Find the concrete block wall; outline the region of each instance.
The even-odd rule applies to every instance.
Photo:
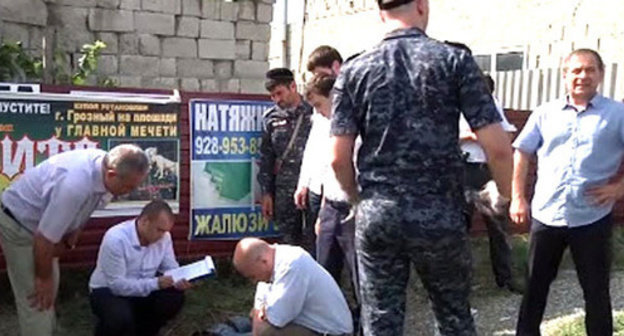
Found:
[[[512,51],[525,51],[529,68],[557,68],[562,58],[574,48],[587,47],[598,49],[607,63],[620,63],[624,62],[624,15],[624,1],[602,0],[485,0],[473,1],[438,0],[430,2],[430,17],[427,32],[429,36],[441,40],[460,41],[470,46],[475,54],[488,54]],[[304,60],[315,47],[322,44],[330,44],[347,56],[375,45],[384,35],[376,0],[308,0],[306,11],[308,19],[305,26],[303,53]],[[301,33],[293,33],[302,28],[291,26],[290,42],[291,68],[300,69],[298,57]],[[281,64],[280,56],[282,51],[280,41],[271,41],[271,59],[274,64]]]
[[[42,40],[46,36],[47,46],[52,52],[62,55],[70,67],[75,65],[80,55],[81,46],[99,39],[108,44],[99,61],[98,74],[114,79],[121,87],[180,89],[192,91],[248,93],[266,93],[263,87],[264,73],[269,69],[268,56],[268,47],[274,0],[240,0],[232,2],[224,0],[1,0],[0,5],[0,41],[22,41],[23,45],[32,54],[41,57],[44,53]]]

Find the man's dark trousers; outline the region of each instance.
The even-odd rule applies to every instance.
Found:
[[[355,235],[355,222],[353,218],[346,222],[342,221],[349,216],[350,203],[327,200],[319,212],[320,228],[316,243],[317,247],[317,261],[321,265],[329,272],[337,283],[340,284],[343,261],[346,261],[351,276],[353,288],[357,294],[358,285],[354,243]]]
[[[181,309],[184,302],[184,293],[175,289],[158,290],[145,297],[128,297],[116,296],[107,288],[93,289],[89,297],[92,310],[97,319],[95,331],[95,336],[154,336],[166,322],[174,317]]]
[[[585,320],[587,336],[604,336],[613,334],[611,305],[609,284],[612,255],[611,248],[612,224],[611,214],[591,224],[572,228],[547,226],[535,219],[532,220],[529,251],[529,275],[528,284],[522,302],[517,327],[517,336],[529,336],[540,335],[539,327],[542,320],[550,285],[556,276],[564,250],[569,246],[576,269],[578,278],[584,294],[586,315]]]
[[[497,214],[493,211],[480,211],[485,222],[489,239],[489,249],[492,268],[496,283],[500,287],[510,286],[512,281],[511,258],[511,245],[507,238],[507,232],[509,224],[509,219],[507,213],[501,214]],[[492,179],[489,169],[486,163],[475,163],[467,162],[465,165],[465,189],[473,194],[481,190],[486,183]],[[467,223],[470,225],[475,208],[475,205],[469,197],[464,211]]]
[[[359,284],[355,248],[355,219],[353,218],[345,222],[344,219],[347,218],[350,212],[351,206],[348,202],[333,201],[326,199],[319,213],[320,227],[316,242],[317,250],[317,262],[327,270],[339,285],[341,282],[341,275],[344,262],[346,261],[349,271],[353,293],[356,304],[352,309],[355,335],[360,328],[359,318],[360,304]]]

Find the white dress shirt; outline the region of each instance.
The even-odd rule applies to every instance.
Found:
[[[132,219],[113,226],[105,234],[99,250],[96,267],[91,276],[89,284],[89,289],[109,288],[114,295],[123,296],[145,297],[154,291],[159,289],[157,273],[180,267],[175,258],[171,236],[168,232],[159,240],[146,246],[141,246],[136,227],[136,219]]]
[[[276,249],[273,274],[271,283],[258,283],[255,299],[255,309],[265,308],[267,319],[271,325],[280,328],[292,323],[305,327],[321,334],[344,334],[353,332],[353,324],[350,310],[340,289],[330,274],[300,247],[275,244]]]
[[[70,151],[54,155],[33,168],[26,170],[22,176],[8,187],[2,194],[2,202],[12,213],[23,227],[32,233],[38,230],[41,234],[53,243],[59,242],[64,235],[77,229],[86,223],[96,208],[103,208],[111,197],[104,197],[108,194],[103,179],[102,161],[107,152],[97,149],[83,149]]]
[[[330,124],[330,120],[318,112],[315,112],[312,116],[312,126],[307,139],[301,165],[298,183],[298,188],[306,187],[314,193],[320,195],[322,192],[322,182],[324,171],[329,163],[329,159],[327,154],[330,150],[329,134]]]
[[[468,153],[469,155],[467,159],[468,162],[477,163],[487,163],[487,157],[483,149],[477,141],[469,141],[461,141],[460,147],[463,153]],[[505,132],[514,132],[517,130],[516,127],[507,120],[501,105],[499,101],[493,96],[497,110],[502,120],[500,124]],[[461,113],[460,118],[459,127],[460,133],[472,132],[472,131],[466,120]]]

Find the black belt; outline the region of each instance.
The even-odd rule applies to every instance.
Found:
[[[334,208],[338,210],[348,209],[352,206],[351,205],[349,202],[343,201],[336,201],[325,198],[326,203],[330,205]]]
[[[5,214],[16,222],[19,223],[19,222],[10,210],[4,204],[0,204],[0,207]]]

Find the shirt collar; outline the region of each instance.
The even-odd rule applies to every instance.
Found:
[[[408,28],[403,28],[394,30],[390,32],[385,35],[384,40],[386,40],[404,37],[408,36],[421,37],[427,37],[426,33],[419,28],[415,27],[412,27]]]
[[[599,93],[597,92],[594,96],[589,102],[585,110],[585,111],[589,109],[590,107],[594,109],[599,108],[602,104],[603,103],[605,98]],[[569,95],[566,95],[561,101],[561,106],[562,110],[571,109],[576,110],[576,109],[573,105],[569,103]]]
[[[275,279],[277,266],[280,259],[278,258],[279,248],[278,249],[279,245],[278,244],[275,244],[271,245],[275,248],[275,252],[274,257],[272,274],[271,276],[270,283],[273,283]]]
[[[142,248],[138,235],[138,218],[135,218],[132,222],[130,236],[130,240],[132,247],[138,248]]]
[[[94,180],[94,189],[96,193],[105,193],[109,191],[105,188],[104,179],[104,175],[103,162],[105,154],[95,159],[97,160],[93,161],[93,171],[92,176]]]

